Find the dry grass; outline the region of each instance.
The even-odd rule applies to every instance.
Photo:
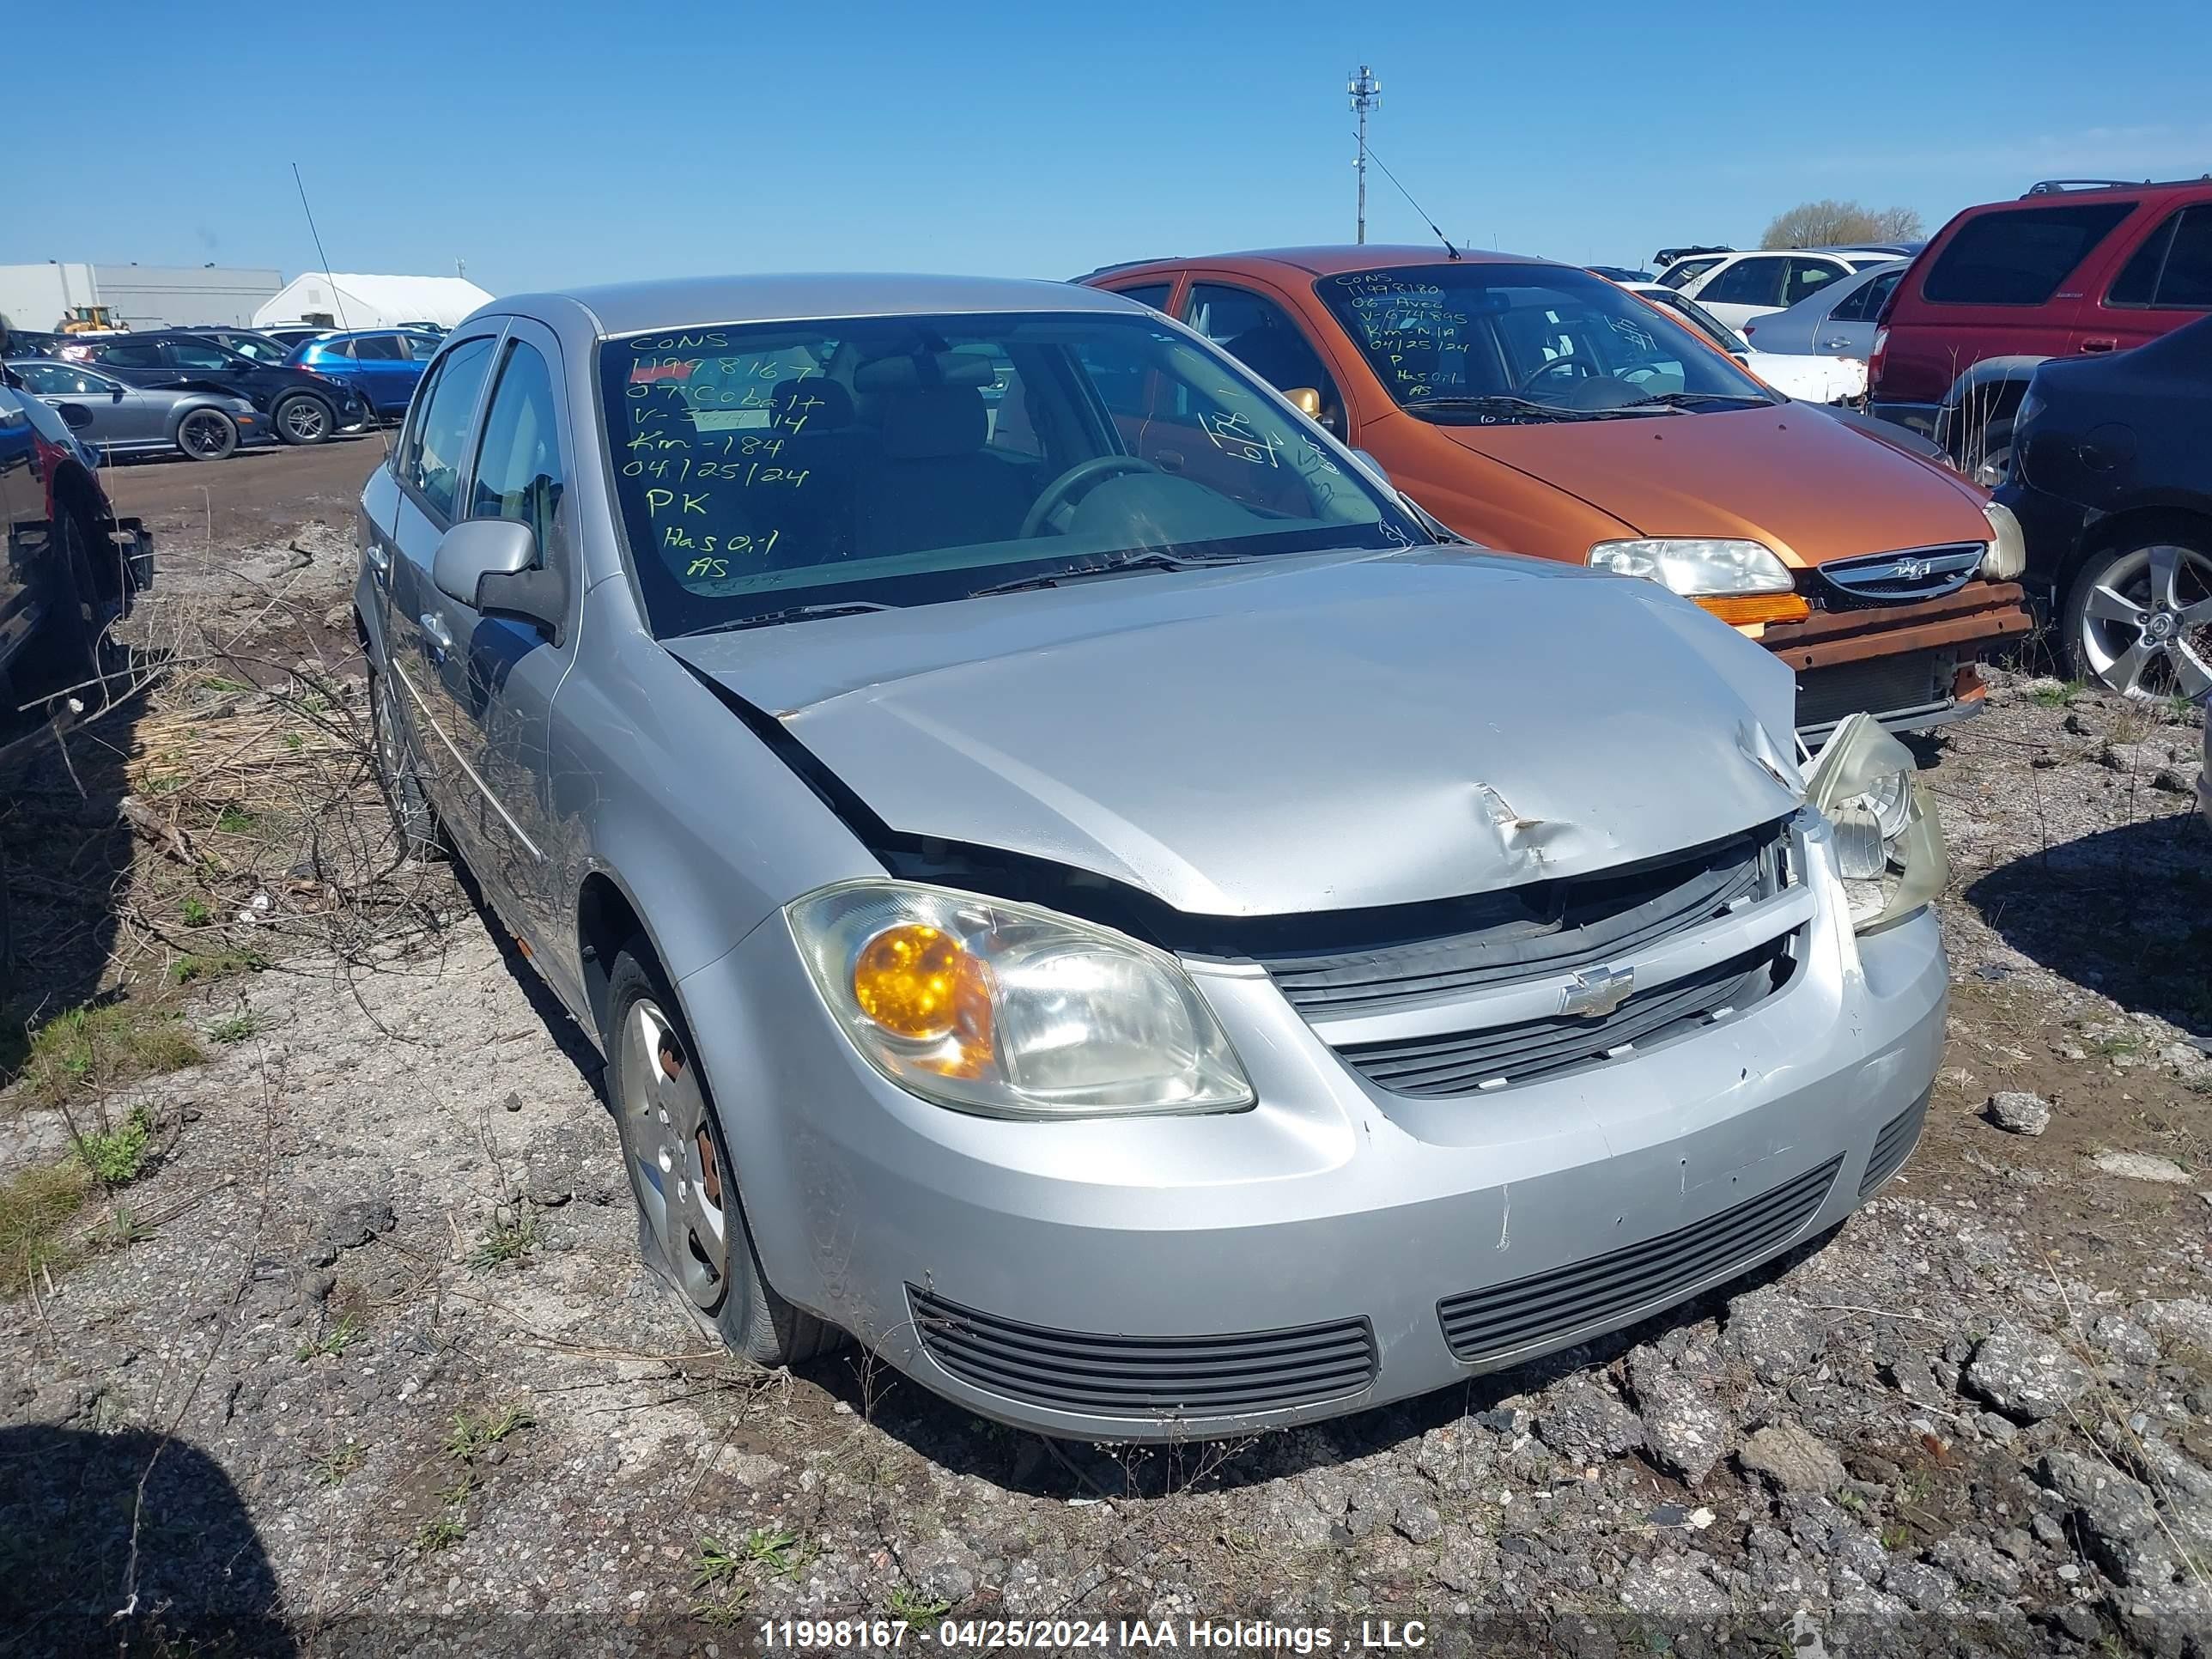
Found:
[[[39,1279],[67,1263],[70,1255],[64,1232],[81,1210],[92,1187],[92,1177],[83,1165],[73,1160],[24,1170],[0,1187],[0,1297],[14,1299],[35,1288]]]

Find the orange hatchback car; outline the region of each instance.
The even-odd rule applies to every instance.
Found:
[[[1408,497],[1455,532],[1490,547],[1591,565],[1661,581],[1765,643],[1797,672],[1799,731],[1814,745],[1849,713],[1869,711],[1893,730],[1925,729],[1978,711],[1984,690],[1975,666],[1983,651],[2030,626],[2018,583],[2025,550],[2012,516],[1960,477],[1818,407],[1789,402],[1655,307],[1581,269],[1502,255],[1370,246],[1272,251],[1110,266],[1081,280],[1163,310],[1226,349],[1381,467]],[[1180,452],[1203,452],[1207,440],[1172,407],[1152,407],[1152,387],[1129,386],[1118,416],[1144,457],[1173,471]]]

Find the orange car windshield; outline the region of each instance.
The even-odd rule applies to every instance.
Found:
[[[1539,264],[1429,264],[1325,276],[1316,282],[1316,291],[1398,404],[1425,418],[1537,419],[1664,414],[1772,402],[1772,395],[1729,359],[1678,323],[1602,279],[1573,269]]]

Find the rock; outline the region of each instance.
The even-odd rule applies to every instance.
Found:
[[[1728,1617],[1734,1607],[1728,1591],[1709,1577],[1695,1556],[1668,1553],[1636,1565],[1625,1575],[1619,1599],[1632,1613],[1664,1622],[1678,1630],[1685,1625]]]
[[[2160,1354],[2155,1339],[2141,1325],[2120,1314],[2108,1313],[2099,1316],[2089,1327],[2089,1337],[2100,1349],[2115,1358],[2131,1364],[2146,1367],[2156,1364]]]
[[[2190,1184],[2193,1179],[2190,1172],[2169,1158],[2148,1153],[2107,1151],[2096,1153],[2090,1160],[2094,1167],[2104,1173],[2123,1178],[2170,1184]]]
[[[2018,1419],[2035,1423],[2060,1413],[2088,1389],[2094,1380],[2087,1367],[2054,1340],[2016,1322],[2006,1321],[1980,1343],[1963,1376],[1966,1389],[1996,1408]]]
[[[2172,1340],[2212,1353],[2212,1300],[2195,1297],[2138,1303],[2132,1310],[2135,1320],[2148,1329]]]
[[[949,1534],[943,1534],[906,1555],[903,1564],[908,1576],[919,1589],[951,1601],[956,1608],[975,1594],[979,1559],[972,1551]]]
[[[1590,1466],[1643,1446],[1646,1440],[1644,1426],[1635,1413],[1602,1386],[1583,1378],[1564,1384],[1535,1424],[1538,1437],[1554,1451],[1578,1466]]]
[[[2112,770],[2131,775],[2150,776],[2167,763],[2171,755],[2170,748],[2164,744],[2150,743],[2124,744],[2107,742],[2102,746],[2099,757],[2100,763]]]
[[[2024,1136],[2040,1136],[2048,1127],[2053,1111],[2050,1103],[2040,1097],[2028,1092],[2007,1091],[1990,1095],[1986,1104],[1985,1114],[1991,1122],[2006,1132]]]
[[[1648,1523],[1658,1527],[1680,1527],[1686,1522],[1688,1511],[1682,1504],[1670,1503],[1662,1503],[1653,1509],[1646,1517]]]
[[[2023,696],[2030,702],[2048,706],[2066,706],[2079,692],[2079,688],[2067,682],[2046,676],[2032,678],[2021,690]]]
[[[1951,1608],[1956,1601],[1956,1582],[1941,1568],[1910,1559],[1892,1561],[1883,1580],[1885,1589],[1917,1611],[1926,1613],[1942,1613]]]
[[[2179,795],[2191,793],[2194,789],[2194,774],[2183,767],[2168,764],[2161,766],[2151,775],[2150,786],[2155,791]]]
[[[1750,1364],[1763,1382],[1779,1388],[1812,1368],[1826,1348],[1826,1332],[1803,1311],[1790,1303],[1778,1291],[1768,1289],[1738,1297],[1729,1304],[1723,1340],[1723,1348]]]
[[[523,1109],[524,1103],[519,1092],[510,1091],[504,1098],[502,1104],[505,1110],[510,1113],[520,1113]]]
[[[1421,1501],[1400,1502],[1394,1513],[1393,1528],[1414,1545],[1425,1545],[1432,1542],[1442,1534],[1443,1525],[1440,1513],[1432,1506]]]
[[[2071,1452],[2054,1451],[2045,1455],[2039,1470],[2039,1479],[2069,1504],[2095,1559],[2118,1582],[2129,1585],[2162,1582],[2160,1575],[2171,1576],[2172,1559],[2158,1534],[2159,1521],[2151,1494],[2141,1483],[2095,1459]]]
[[[1470,1420],[1492,1433],[1513,1439],[1529,1431],[1534,1420],[1526,1411],[1516,1407],[1497,1407],[1474,1413]]]
[[[1736,1455],[1746,1473],[1761,1477],[1784,1493],[1830,1493],[1840,1487],[1845,1478],[1844,1467],[1834,1450],[1792,1420],[1786,1419],[1758,1430],[1745,1441]]]
[[[396,1217],[390,1203],[379,1200],[358,1200],[340,1204],[331,1211],[325,1224],[324,1240],[329,1246],[339,1251],[364,1246],[396,1226]]]
[[[1629,1362],[1630,1382],[1649,1449],[1658,1464],[1691,1486],[1698,1486],[1725,1454],[1733,1419],[1705,1388],[1653,1348],[1638,1348]]]
[[[1963,1583],[1982,1589],[1998,1597],[2008,1599],[2019,1593],[2023,1577],[2019,1565],[2000,1555],[1990,1544],[1962,1534],[1954,1534],[1940,1540],[1930,1553],[1930,1559]]]

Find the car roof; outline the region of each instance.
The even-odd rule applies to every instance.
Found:
[[[401,326],[349,331],[318,331],[318,338],[310,343],[326,344],[362,338],[398,335],[415,335],[428,337],[424,331]]]
[[[1283,247],[1206,255],[1186,256],[1103,267],[1088,276],[1130,275],[1156,268],[1169,271],[1191,265],[1291,268],[1316,276],[1404,266],[1455,264],[1552,264],[1560,263],[1490,250],[1460,250],[1456,258],[1437,245],[1351,244]]]
[[[559,324],[581,318],[600,336],[619,336],[665,329],[836,318],[1020,312],[1121,311],[1133,303],[1112,296],[1045,280],[896,274],[797,273],[683,278],[588,287],[509,296],[482,308],[476,315],[520,315]]]

